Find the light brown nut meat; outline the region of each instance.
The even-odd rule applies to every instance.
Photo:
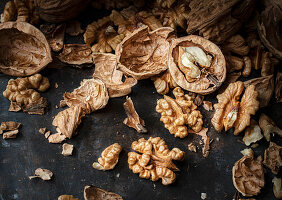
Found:
[[[213,106],[212,102],[208,101],[203,101],[203,108],[208,111],[209,111],[213,110]]]
[[[156,90],[159,94],[163,94],[163,95],[168,93],[170,88],[174,88],[178,86],[174,80],[173,80],[169,71],[168,70],[166,71],[160,75],[155,76],[150,79],[154,81],[154,85],[156,89]]]
[[[198,136],[202,136],[201,137],[203,143],[202,152],[203,157],[207,158],[209,156],[210,150],[210,138],[211,137],[207,136],[208,128],[201,128],[203,129],[199,132],[194,134],[200,135]]]
[[[124,124],[137,130],[137,132],[142,133],[146,133],[147,131],[148,130],[144,127],[145,125],[145,123],[143,119],[141,119],[136,111],[133,103],[130,97],[126,97],[126,101],[123,105],[127,116],[123,122]]]
[[[263,134],[266,140],[269,141],[270,141],[271,133],[273,134],[275,133],[279,135],[281,138],[282,136],[282,131],[275,123],[272,119],[263,113],[260,116],[259,121],[259,125],[263,132]]]
[[[60,131],[59,133],[57,133],[50,135],[47,137],[47,134],[46,137],[48,138],[48,142],[51,143],[62,143],[66,138],[65,134],[64,136]]]
[[[244,56],[248,55],[249,51],[249,48],[244,39],[242,36],[237,34],[231,37],[222,45],[224,50],[225,51],[229,51],[236,54],[243,56]]]
[[[263,137],[262,132],[261,134],[261,130],[258,124],[255,120],[252,119],[251,122],[250,126],[248,126],[245,130],[245,134],[243,138],[243,142],[248,146],[252,143],[254,143],[262,139]]]
[[[51,180],[51,179],[53,175],[53,174],[50,170],[46,169],[37,168],[35,171],[35,176],[29,176],[29,179],[38,178],[40,178],[45,181],[46,180]]]
[[[39,129],[39,133],[44,134],[45,134],[46,130],[46,126],[45,128],[41,128]]]
[[[143,27],[136,30],[131,34],[126,37],[118,46],[116,50],[116,54],[118,63],[118,68],[126,74],[131,76],[137,79],[137,80],[144,79],[151,77],[160,73],[167,69],[167,58],[169,46],[169,42],[168,39],[172,37],[173,29],[166,27],[161,28],[154,30],[156,31],[149,32],[148,27]]]
[[[76,65],[88,64],[92,64],[93,63],[93,59],[92,52],[89,46],[85,44],[65,44],[63,50],[59,55],[57,58],[62,62],[69,64]]]
[[[188,135],[188,131],[186,125],[194,131],[199,132],[202,128],[203,122],[201,113],[197,110],[197,106],[193,102],[191,97],[183,92],[180,87],[178,87],[173,90],[173,93],[176,99],[172,99],[171,97],[164,95],[164,99],[161,99],[157,101],[156,111],[161,114],[161,120],[172,135],[173,134],[177,137],[183,138]]]
[[[218,89],[219,87],[224,81],[226,77],[226,68],[225,59],[220,49],[213,43],[201,37],[194,35],[188,36],[172,40],[170,49],[169,54],[168,64],[170,72],[174,81],[181,87],[186,90],[197,93],[203,94],[203,95],[211,93]]]
[[[261,161],[261,157],[256,158],[255,160],[253,153],[244,155],[240,160],[239,160],[235,163],[232,169],[232,175],[233,183],[236,189],[244,196],[253,196],[259,194],[261,189],[263,188],[265,184],[263,167]]]
[[[18,130],[14,130],[12,131],[4,132],[3,135],[3,139],[7,139],[16,138],[19,131]]]
[[[128,160],[129,168],[135,173],[139,174],[139,177],[142,178],[151,179],[152,181],[156,181],[161,178],[163,185],[168,185],[174,182],[177,177],[173,171],[177,171],[179,170],[176,166],[172,161],[175,160],[183,160],[186,153],[177,148],[169,149],[164,140],[159,137],[154,138],[150,137],[147,141],[146,139],[142,138],[132,143],[132,149],[137,152],[128,152]]]
[[[51,51],[48,43],[45,37],[42,32],[33,26],[28,23],[22,22],[6,22],[0,24],[0,70],[4,73],[13,76],[26,76],[34,74],[38,72],[43,69],[46,65],[52,61],[51,55]]]
[[[85,31],[81,29],[81,25],[79,21],[75,20],[71,21],[70,21],[67,23],[66,32],[68,34],[71,36],[77,36],[83,33]]]
[[[188,150],[192,152],[196,152],[196,147],[193,143],[189,143],[191,144],[188,144]]]
[[[114,168],[118,162],[119,158],[119,155],[122,150],[122,148],[118,143],[114,143],[105,149],[102,153],[100,158],[98,158],[98,162],[94,162],[92,166],[93,166],[94,169],[106,171],[104,170],[110,170]]]
[[[243,58],[244,64],[244,68],[242,72],[242,74],[244,77],[248,77],[251,73],[252,65],[251,59],[247,56],[244,56]]]
[[[269,168],[271,170],[273,174],[278,174],[281,166],[282,166],[282,146],[280,146],[272,142],[270,142],[268,149],[265,150],[264,155],[264,159],[263,164]]]
[[[275,97],[277,102],[282,102],[282,73],[280,72],[278,72],[276,77],[275,90]]]
[[[258,100],[260,104],[260,108],[265,107],[268,105],[271,98],[273,94],[274,90],[274,79],[273,75],[268,75],[270,76],[267,76],[251,79],[244,82],[245,87],[247,87],[250,85],[254,85],[255,87],[255,89],[258,93]]]
[[[10,102],[10,104],[9,111],[12,112],[17,112],[23,109],[21,107],[18,103],[14,102]]]
[[[79,87],[75,89],[70,93],[66,92],[64,95],[64,99],[62,103],[64,103],[70,107],[80,106],[82,108],[84,113],[89,114],[95,111],[103,108],[107,105],[109,98],[107,89],[105,85],[101,80],[92,78],[94,79],[85,79],[80,83],[80,87]]]
[[[222,94],[217,95],[218,103],[214,105],[215,111],[214,115],[211,121],[214,127],[218,132],[222,131],[223,127],[224,127],[226,131],[233,127],[235,128],[234,135],[238,135],[241,132],[250,124],[250,115],[254,115],[256,111],[257,111],[259,107],[259,102],[255,99],[257,99],[258,94],[255,90],[255,86],[251,85],[247,87],[240,101],[240,97],[242,93],[244,88],[244,84],[238,80],[237,82],[229,84],[226,90]]]
[[[84,192],[84,199],[87,200],[121,200],[123,199],[120,195],[110,192],[104,190],[94,186],[88,186],[90,185],[86,186],[85,185]]]
[[[72,195],[60,195],[58,198],[58,200],[78,200],[80,199],[76,198]]]
[[[13,121],[9,121],[5,122],[2,122],[0,126],[0,130],[5,131],[12,131],[18,129],[20,127],[21,123]]]
[[[131,92],[131,88],[135,85],[137,84],[137,80],[133,78],[129,77],[125,77],[124,83],[122,80],[124,76],[123,72],[119,70],[117,70],[117,64],[116,57],[114,54],[104,53],[95,53],[94,56],[95,70],[93,76],[95,78],[102,80],[105,84],[108,90],[109,96],[110,98],[119,97],[127,95]]]
[[[272,180],[273,184],[273,190],[274,196],[278,199],[282,199],[282,183],[281,178],[276,178],[275,176]]]
[[[62,149],[62,155],[67,156],[68,156],[72,155],[72,151],[73,153],[74,146],[66,143],[65,142],[62,146],[63,151]]]
[[[233,73],[231,72],[237,71],[242,69],[244,65],[244,62],[242,58],[236,56],[228,55],[226,57],[227,69],[228,73]]]
[[[14,1],[8,1],[5,5],[3,13],[1,17],[1,23],[7,22],[9,21],[13,21],[15,17],[17,10],[16,12],[16,7]]]

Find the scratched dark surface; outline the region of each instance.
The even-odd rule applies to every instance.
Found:
[[[121,123],[126,116],[122,105],[126,97],[110,99],[108,105],[103,109],[86,116],[79,127],[77,136],[65,142],[75,145],[74,155],[67,157],[61,156],[62,144],[50,144],[44,136],[38,132],[39,128],[45,127],[55,133],[55,129],[52,125],[53,118],[62,108],[56,109],[65,91],[70,91],[79,86],[80,81],[86,78],[90,79],[95,67],[80,69],[67,66],[60,69],[47,68],[42,71],[43,75],[49,78],[51,85],[50,89],[41,95],[47,97],[50,104],[48,112],[44,116],[30,115],[20,112],[8,112],[9,101],[1,95],[11,77],[0,73],[0,122],[12,120],[23,123],[17,139],[4,140],[0,137],[0,200],[55,200],[61,194],[71,194],[78,198],[83,199],[83,187],[90,184],[119,194],[125,199],[131,200],[136,199],[187,199],[196,200],[200,199],[201,193],[207,193],[207,200],[222,199],[230,200],[236,191],[232,183],[232,165],[243,156],[239,152],[247,147],[236,141],[243,136],[233,136],[231,132],[220,134],[215,132],[211,125],[210,121],[213,111],[207,112],[200,106],[204,119],[204,125],[209,128],[208,135],[214,140],[211,146],[211,151],[208,158],[203,158],[200,151],[199,137],[190,135],[184,139],[174,138],[159,120],[160,116],[155,110],[156,101],[163,96],[156,93],[153,84],[150,80],[139,81],[130,95],[139,114],[145,121],[149,133],[142,135]],[[181,172],[176,172],[177,176],[176,182],[169,186],[163,186],[160,181],[154,182],[140,178],[128,168],[127,157],[132,142],[142,137],[148,138],[159,136],[164,138],[170,148],[177,147],[185,151],[186,155],[184,162],[176,162]],[[92,169],[92,164],[100,155],[105,148],[115,142],[119,143],[123,148],[118,164],[113,170],[104,172]],[[282,127],[281,114],[281,104],[277,104],[273,98],[269,107],[259,111],[254,118],[258,119],[259,113],[266,112],[275,120],[278,126]],[[273,177],[269,169],[265,171],[266,186],[256,199],[274,199],[271,181]],[[52,181],[43,181],[39,179],[28,180],[28,176],[33,175],[35,169],[40,167],[51,170],[54,174]],[[79,18],[84,28],[90,22],[100,16],[106,14],[101,11],[95,14],[89,9]],[[256,155],[263,155],[264,150],[269,145],[263,139],[254,150]],[[187,145],[193,141],[198,147],[198,153],[188,152]],[[66,42],[82,42],[82,36],[72,38],[66,37]],[[216,103],[215,93],[204,98]],[[5,1],[1,0],[0,7],[2,13]],[[281,144],[281,138],[273,138],[276,143]],[[60,86],[56,90],[55,82]],[[252,76],[258,75],[254,72]],[[214,139],[218,137],[219,141]]]

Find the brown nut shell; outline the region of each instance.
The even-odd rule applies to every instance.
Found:
[[[24,22],[6,22],[0,24],[0,70],[4,73],[13,76],[26,76],[34,74],[38,72],[43,69],[46,65],[52,61],[51,52],[50,47],[45,37],[42,32],[35,27],[28,23]]]
[[[168,57],[168,64],[169,70],[175,82],[182,88],[189,91],[205,95],[213,92],[219,88],[224,81],[226,77],[226,62],[224,56],[221,51],[219,47],[210,41],[199,36],[192,35],[187,36],[175,39],[172,39]],[[179,50],[179,46],[187,47],[191,46],[195,46],[201,48],[206,54],[210,54],[213,56],[212,61],[210,67],[201,69],[201,77],[193,82],[188,82],[185,76],[179,68],[177,59],[178,59]]]

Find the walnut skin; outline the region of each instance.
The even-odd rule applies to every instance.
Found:
[[[174,80],[173,80],[169,71],[167,70],[166,72],[162,73],[163,74],[150,78],[154,81],[154,85],[156,89],[156,90],[158,93],[163,95],[168,93],[170,88],[174,88],[178,86]]]
[[[176,99],[172,99],[171,97],[164,95],[164,99],[158,100],[156,108],[156,111],[162,115],[160,121],[162,121],[171,134],[173,134],[177,137],[183,138],[188,135],[188,131],[186,125],[191,128],[195,132],[199,132],[202,128],[203,122],[201,113],[197,110],[197,106],[193,102],[192,98],[188,95],[183,92],[180,87],[176,87],[173,91],[175,98]]]
[[[141,178],[151,179],[152,181],[156,181],[161,178],[163,185],[167,185],[171,184],[175,181],[176,177],[175,173],[172,171],[179,171],[179,170],[172,161],[175,160],[183,160],[186,153],[177,148],[173,148],[172,150],[169,150],[167,145],[166,145],[164,140],[159,137],[154,138],[150,137],[147,141],[143,138],[142,138],[132,143],[132,149],[137,152],[129,152],[128,155],[128,160],[129,168]],[[135,153],[138,152],[142,154],[142,155]]]
[[[264,155],[264,159],[263,164],[269,168],[271,170],[273,174],[278,174],[281,166],[282,166],[282,146],[280,146],[272,142],[270,142],[268,149],[265,150]]]
[[[257,99],[258,93],[255,89],[255,85],[251,85],[246,88],[245,92],[240,101],[240,96],[242,93],[244,88],[244,84],[238,80],[237,82],[229,84],[226,90],[222,94],[217,95],[218,103],[214,105],[215,111],[214,115],[211,121],[214,127],[218,132],[222,131],[223,127],[224,127],[226,131],[233,127],[235,128],[234,135],[238,135],[241,132],[248,126],[250,125],[250,115],[254,115],[256,111],[257,111],[259,107],[259,102],[255,99]]]
[[[118,143],[114,143],[105,149],[102,153],[100,158],[98,158],[98,162],[94,162],[93,164],[93,168],[98,169],[96,170],[101,170],[106,171],[104,170],[109,170],[113,169],[118,162],[119,158],[119,155],[122,150],[122,148]]]

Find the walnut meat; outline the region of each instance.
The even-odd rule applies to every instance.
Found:
[[[155,76],[151,78],[154,82],[154,87],[155,85],[156,90],[159,94],[163,94],[163,95],[168,93],[170,88],[174,88],[178,86],[174,80],[173,80],[169,71],[167,69],[167,71],[161,74],[162,75]]]
[[[168,38],[170,38],[173,31],[173,29],[166,27],[161,28],[154,30],[156,31],[149,32],[147,27],[143,27],[136,30],[131,34],[126,37],[118,46],[116,52],[117,59],[118,63],[118,68],[126,74],[131,76],[137,79],[145,79],[151,77],[160,73],[167,69],[167,58],[169,46]]]
[[[128,152],[128,160],[129,168],[141,178],[151,179],[152,181],[156,181],[161,178],[163,185],[167,185],[171,184],[175,181],[176,177],[175,173],[172,171],[180,171],[172,161],[175,160],[183,160],[186,153],[177,148],[169,149],[164,140],[159,137],[154,138],[150,137],[147,141],[143,138],[133,142],[131,147],[135,152]]]
[[[182,89],[178,87],[173,90],[173,92],[175,99],[168,96],[164,95],[164,99],[158,100],[156,108],[156,111],[161,114],[161,120],[172,135],[173,134],[177,137],[183,138],[188,135],[188,131],[186,125],[191,128],[195,132],[199,132],[202,128],[203,122],[201,112],[197,110],[197,106],[193,102],[192,98],[181,90]]]
[[[88,186],[90,185],[86,186],[85,185],[84,192],[84,199],[87,200],[123,200],[123,199],[120,195],[110,192],[104,190],[94,186]]]
[[[282,136],[282,131],[275,123],[272,119],[263,113],[260,116],[259,121],[259,125],[263,132],[264,136],[267,141],[270,141],[271,133],[273,134],[275,133],[279,135],[281,138]]]
[[[262,139],[263,137],[262,133],[261,135],[261,130],[258,124],[255,120],[252,119],[250,125],[251,126],[248,126],[245,130],[245,134],[243,140],[244,143],[248,146],[252,143],[254,143]]]
[[[265,150],[264,155],[264,159],[263,164],[269,168],[271,170],[273,174],[278,174],[281,166],[282,166],[282,146],[280,146],[272,142],[270,142],[268,149]]]
[[[119,158],[119,155],[122,150],[122,148],[118,143],[114,143],[105,149],[102,153],[100,158],[98,158],[98,162],[94,162],[93,164],[93,168],[98,169],[96,170],[101,170],[106,171],[104,170],[109,170],[113,169],[118,162]]]
[[[207,40],[201,37],[194,35],[188,36],[172,40],[168,58],[168,64],[171,75],[174,81],[182,88],[189,91],[202,94],[208,94],[213,92],[219,88],[219,87],[224,81],[226,77],[226,65],[224,57],[221,51],[218,46]]]
[[[265,183],[264,176],[264,172],[262,164],[262,159],[263,158],[259,157],[255,160],[253,152],[251,149],[250,153],[248,153],[235,163],[232,169],[232,175],[233,183],[236,189],[244,196],[253,196],[259,194],[262,188],[264,187]]]
[[[43,69],[46,65],[52,61],[51,55],[51,51],[48,43],[45,37],[40,30],[36,28],[28,23],[24,22],[6,22],[0,24],[0,70],[4,73],[13,76],[26,76],[34,74],[38,72]]]
[[[240,97],[244,89],[244,84],[238,80],[237,82],[229,84],[226,90],[222,94],[217,95],[218,103],[214,105],[215,111],[214,115],[211,121],[214,127],[218,132],[222,131],[223,127],[224,127],[226,131],[233,127],[235,128],[234,135],[238,135],[241,132],[248,126],[250,125],[250,115],[254,115],[257,110],[258,110],[259,106],[259,102],[256,100],[258,95],[258,91],[255,91],[255,86],[251,85],[247,87],[240,101]]]

